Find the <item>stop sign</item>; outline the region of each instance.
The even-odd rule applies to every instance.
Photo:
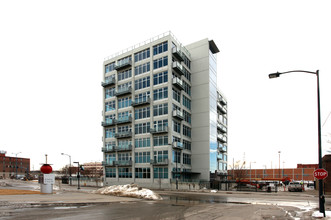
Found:
[[[318,179],[324,179],[328,176],[328,172],[324,169],[316,169],[314,172],[314,177]]]

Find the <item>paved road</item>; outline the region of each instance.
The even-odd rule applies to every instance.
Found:
[[[318,199],[314,193],[291,193],[287,192],[269,193],[221,192],[216,193],[198,192],[190,192],[158,191],[165,200],[159,201],[152,201],[137,199],[111,196],[90,194],[91,188],[82,188],[79,193],[75,187],[64,187],[53,195],[0,196],[0,215],[1,219],[77,219],[141,219],[145,220],[152,219],[231,219],[314,219],[311,214],[317,206]],[[13,186],[19,189],[20,182]],[[331,208],[329,199],[328,201],[327,208]]]

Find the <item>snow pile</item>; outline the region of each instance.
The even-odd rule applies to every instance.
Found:
[[[128,197],[139,198],[154,200],[162,200],[161,196],[148,189],[142,188],[135,184],[127,184],[125,185],[117,185],[106,187],[93,191],[92,193],[107,195],[122,196]]]

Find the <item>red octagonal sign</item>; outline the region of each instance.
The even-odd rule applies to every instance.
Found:
[[[314,177],[318,179],[324,179],[328,176],[328,172],[324,169],[316,169],[314,172]]]

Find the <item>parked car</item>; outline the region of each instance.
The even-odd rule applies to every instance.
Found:
[[[303,190],[302,185],[300,183],[296,182],[291,182],[288,187],[288,191],[293,192],[293,191],[298,192],[302,192]]]

